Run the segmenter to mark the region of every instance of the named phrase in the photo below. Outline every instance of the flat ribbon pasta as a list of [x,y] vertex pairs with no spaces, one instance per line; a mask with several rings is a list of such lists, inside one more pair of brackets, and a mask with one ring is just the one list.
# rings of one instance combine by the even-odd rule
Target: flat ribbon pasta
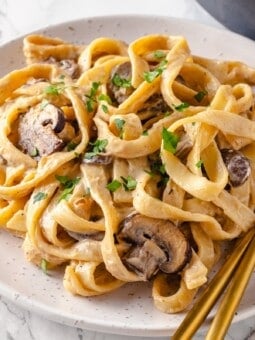
[[11,72],[0,79],[0,226],[23,239],[23,249],[26,259],[46,271],[61,265],[65,268],[63,286],[74,295],[93,296],[108,293],[130,282],[151,281],[153,302],[158,309],[167,313],[177,313],[190,307],[200,288],[207,284],[214,266],[221,257],[220,244],[226,245],[255,226],[255,108],[254,97],[255,69],[238,61],[220,61],[192,55],[187,41],[184,37],[161,34],[146,35],[128,43],[109,37],[100,37],[81,45],[70,43],[61,39],[34,34],[25,37],[23,48],[26,67]]

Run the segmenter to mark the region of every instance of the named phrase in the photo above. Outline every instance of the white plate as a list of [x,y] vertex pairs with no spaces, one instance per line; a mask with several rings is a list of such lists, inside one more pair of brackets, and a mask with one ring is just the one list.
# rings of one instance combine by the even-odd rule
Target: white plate
[[[104,296],[89,298],[74,297],[64,290],[62,284],[62,273],[53,273],[49,276],[45,275],[42,271],[24,260],[20,240],[2,231],[0,231],[0,293],[25,308],[44,315],[48,318],[58,322],[87,329],[111,333],[135,335],[140,336],[159,336],[170,335],[182,320],[185,314],[169,315],[163,314],[153,307],[150,284],[128,284],[117,291]],[[41,30],[41,33],[59,37],[77,43],[86,43],[99,36],[109,36],[119,38],[128,42],[142,35],[150,33],[163,33],[171,35],[184,35],[188,40],[193,53],[216,58],[242,60],[254,67],[255,45],[252,41],[227,31],[223,31],[187,20],[162,17],[134,16],[109,16],[81,20],[67,23]],[[0,68],[0,76],[8,72],[23,65],[22,46],[22,37],[5,45],[0,48],[1,59]],[[255,286],[255,276],[254,274],[234,320],[235,322],[255,314],[255,296],[253,287]]]

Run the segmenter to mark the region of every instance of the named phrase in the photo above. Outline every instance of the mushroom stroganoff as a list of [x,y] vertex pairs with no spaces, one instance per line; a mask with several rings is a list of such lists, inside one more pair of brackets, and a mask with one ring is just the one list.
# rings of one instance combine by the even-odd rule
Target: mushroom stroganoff
[[0,80],[0,222],[2,227],[23,238],[23,248],[26,258],[46,271],[63,264],[65,271],[63,283],[66,289],[77,295],[90,296],[108,293],[129,282],[151,280],[152,294],[156,307],[166,313],[180,312],[190,305],[198,290],[207,282],[210,271],[221,256],[220,244],[237,238],[255,225],[255,117],[254,96],[252,87],[255,83],[255,70],[240,62],[212,60],[191,54],[187,41],[182,37],[155,34],[141,37],[129,44],[113,38],[97,38],[84,46],[66,42],[61,39],[29,34],[24,40],[24,55],[28,66],[8,74]]

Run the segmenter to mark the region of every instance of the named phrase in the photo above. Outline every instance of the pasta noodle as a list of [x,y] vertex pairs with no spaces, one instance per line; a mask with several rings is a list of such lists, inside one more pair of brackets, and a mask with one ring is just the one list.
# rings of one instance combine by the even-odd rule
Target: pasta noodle
[[191,304],[200,287],[206,283],[213,267],[220,258],[220,244],[235,239],[254,226],[255,186],[255,106],[253,87],[255,83],[255,70],[240,62],[211,60],[191,54],[188,43],[184,37],[154,34],[141,37],[129,44],[110,38],[97,38],[85,46],[69,43],[60,39],[37,35],[27,36],[24,40],[24,55],[28,66],[10,73],[0,79],[0,226],[23,238],[23,249],[27,259],[45,270],[65,264],[64,287],[73,294],[90,296],[108,293],[129,282],[151,280],[154,305],[163,312],[174,313],[184,310]]

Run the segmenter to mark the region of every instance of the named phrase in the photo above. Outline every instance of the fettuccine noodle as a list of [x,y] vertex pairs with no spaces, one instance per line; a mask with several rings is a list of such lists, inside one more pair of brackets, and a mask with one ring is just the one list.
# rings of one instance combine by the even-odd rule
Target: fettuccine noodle
[[90,296],[108,293],[130,282],[151,280],[152,294],[156,307],[165,313],[174,313],[187,309],[201,286],[205,285],[212,268],[220,257],[220,243],[235,239],[255,225],[255,118],[254,95],[252,87],[255,83],[255,70],[240,62],[212,60],[192,55],[187,42],[182,36],[154,35],[142,36],[129,44],[110,38],[98,38],[83,46],[66,42],[60,39],[36,35],[27,36],[24,40],[24,55],[28,66],[14,71],[0,79],[0,225],[10,232],[23,238],[23,248],[26,258],[46,271],[61,264],[65,266],[64,287],[73,294]]

